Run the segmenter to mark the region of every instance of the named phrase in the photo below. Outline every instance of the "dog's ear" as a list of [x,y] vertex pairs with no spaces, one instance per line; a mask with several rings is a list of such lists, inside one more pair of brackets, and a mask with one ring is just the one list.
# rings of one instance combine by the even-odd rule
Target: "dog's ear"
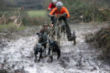
[[37,36],[40,36],[40,33],[36,33]]
[[38,31],[36,34],[37,35],[39,35]]

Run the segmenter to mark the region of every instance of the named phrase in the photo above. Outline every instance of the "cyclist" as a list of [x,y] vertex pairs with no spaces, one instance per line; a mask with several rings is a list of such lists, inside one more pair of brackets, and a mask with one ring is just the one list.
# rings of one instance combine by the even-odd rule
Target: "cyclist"
[[48,9],[48,11],[52,11],[56,6],[57,0],[51,0],[53,1],[49,4]]
[[64,7],[62,2],[60,1],[58,2],[57,2],[56,6],[49,14],[50,17],[54,17],[53,18],[51,26],[53,27],[54,26],[56,22],[56,18],[59,17],[58,20],[61,21],[63,20],[65,24],[65,27],[68,40],[71,41],[73,40],[70,28],[68,24],[67,20],[70,16],[69,12],[66,7]]

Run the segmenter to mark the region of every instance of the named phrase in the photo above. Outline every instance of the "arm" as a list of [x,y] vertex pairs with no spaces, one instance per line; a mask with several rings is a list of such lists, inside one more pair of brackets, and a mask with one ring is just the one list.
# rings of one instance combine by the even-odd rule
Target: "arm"
[[50,3],[48,7],[48,11],[51,11],[52,9],[52,4]]
[[66,7],[64,10],[67,15],[67,18],[71,17],[70,16],[70,14],[68,10],[67,9]]
[[49,14],[51,16],[53,16],[57,9],[58,8],[54,8]]

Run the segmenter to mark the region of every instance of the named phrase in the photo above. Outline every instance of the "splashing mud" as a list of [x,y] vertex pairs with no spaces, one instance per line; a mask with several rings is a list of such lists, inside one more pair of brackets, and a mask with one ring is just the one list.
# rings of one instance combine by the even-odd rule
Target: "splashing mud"
[[61,43],[61,50],[62,54],[60,59],[58,60],[54,59],[54,61],[53,63],[49,63],[48,64],[47,59],[43,59],[41,62],[37,63],[34,62],[33,49],[34,46],[37,41],[37,36],[35,35],[28,37],[23,37],[17,40],[12,41],[8,42],[7,41],[7,46],[3,47],[0,47],[0,64],[5,64],[3,65],[4,69],[7,69],[11,71],[16,70],[22,69],[27,73],[110,73],[110,67],[107,65],[103,63],[103,61],[98,60],[97,57],[100,52],[99,52],[94,48],[90,47],[87,43],[86,44],[84,38],[85,34],[92,32],[92,33],[96,31],[102,27],[104,26],[100,25],[87,25],[81,24],[83,25],[71,25],[72,29],[76,31],[77,37],[77,45],[75,46],[74,47],[73,43],[69,42],[66,40],[62,40]]

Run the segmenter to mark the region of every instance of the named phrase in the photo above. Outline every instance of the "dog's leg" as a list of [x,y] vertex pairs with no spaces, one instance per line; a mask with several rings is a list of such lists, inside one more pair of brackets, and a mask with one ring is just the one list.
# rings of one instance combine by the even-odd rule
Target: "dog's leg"
[[39,62],[41,58],[42,60],[43,56],[42,57],[43,50],[40,51]]
[[51,50],[50,53],[50,59],[52,63],[53,61],[53,50]]
[[60,49],[57,49],[57,59],[59,59],[61,55],[61,53]]
[[50,62],[53,62],[53,50],[51,48],[49,54]]
[[35,59],[34,62],[38,61],[37,60],[37,54],[39,53],[35,52],[34,55],[35,55]]
[[49,47],[48,54],[50,57],[50,53],[51,49]]
[[43,57],[46,57],[46,43],[42,44],[43,48],[42,53],[43,53]]
[[61,52],[60,47],[56,41],[54,44],[54,47],[55,45],[54,49],[57,54],[57,59],[59,59],[61,55]]
[[76,45],[76,36],[74,39],[74,45]]
[[50,56],[51,62],[53,62],[53,56]]
[[75,46],[76,44],[76,33],[74,32],[73,31],[72,36],[74,44]]
[[39,62],[40,60],[40,51],[37,55],[36,62]]

